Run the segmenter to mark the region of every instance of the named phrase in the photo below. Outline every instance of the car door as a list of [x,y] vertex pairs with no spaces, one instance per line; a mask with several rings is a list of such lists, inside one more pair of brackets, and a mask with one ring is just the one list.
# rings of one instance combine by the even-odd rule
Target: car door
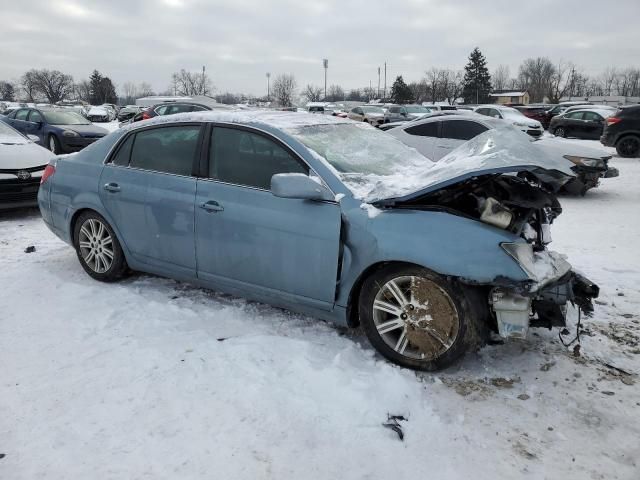
[[23,108],[16,111],[12,118],[10,122],[11,126],[20,132],[26,135],[27,133],[27,126],[28,116],[31,109]]
[[352,108],[350,118],[357,121],[362,121],[364,117],[364,113],[362,109],[358,107],[357,107],[353,109]]
[[194,205],[196,189],[196,178],[191,174],[199,154],[202,128],[200,124],[172,125],[146,128],[131,133],[122,142],[103,170],[100,181],[102,201],[121,234],[123,241],[136,260],[169,272],[177,276],[195,277],[196,265],[194,231]]
[[29,114],[28,119],[25,126],[25,133],[28,134],[38,136],[40,145],[45,145],[44,130],[44,125],[45,119],[39,111],[35,110],[31,110]]
[[199,278],[221,288],[260,299],[269,298],[271,302],[292,301],[330,310],[334,302],[338,264],[341,215],[337,202],[323,202],[275,197],[270,191],[271,176],[280,173],[309,173],[309,168],[297,155],[272,136],[244,127],[214,126],[209,134],[208,157],[205,168],[207,178],[198,179],[196,201],[196,247]]
[[481,123],[471,120],[443,119],[440,132],[440,136],[437,140],[433,160],[437,161],[462,144],[489,129]]
[[585,138],[594,139],[599,139],[602,133],[604,125],[604,118],[598,114],[594,112],[583,112],[583,134]]
[[566,115],[560,125],[564,126],[566,135],[569,136],[575,136],[582,137],[585,132],[585,127],[583,119],[583,112],[577,111],[579,112],[571,112]]

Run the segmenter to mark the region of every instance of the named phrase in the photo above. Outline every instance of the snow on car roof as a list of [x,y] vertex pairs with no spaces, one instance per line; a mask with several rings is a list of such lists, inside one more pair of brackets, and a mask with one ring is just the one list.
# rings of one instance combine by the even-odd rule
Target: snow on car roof
[[248,124],[262,124],[285,130],[301,127],[328,124],[354,123],[352,120],[333,116],[312,114],[301,112],[275,111],[269,110],[212,110],[214,111],[192,112],[161,116],[132,124],[123,128],[132,129],[152,125],[177,122],[214,122]]

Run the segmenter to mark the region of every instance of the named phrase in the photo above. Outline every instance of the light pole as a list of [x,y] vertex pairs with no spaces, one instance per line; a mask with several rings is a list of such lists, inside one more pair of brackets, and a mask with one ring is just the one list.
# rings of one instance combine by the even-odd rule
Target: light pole
[[328,59],[323,59],[324,75],[324,99],[326,102],[327,92],[327,75],[328,63]]
[[268,72],[266,73],[267,83],[267,102],[270,102],[270,72]]
[[381,73],[381,69],[382,68],[378,67],[378,79],[377,94],[377,98],[380,98],[380,85]]

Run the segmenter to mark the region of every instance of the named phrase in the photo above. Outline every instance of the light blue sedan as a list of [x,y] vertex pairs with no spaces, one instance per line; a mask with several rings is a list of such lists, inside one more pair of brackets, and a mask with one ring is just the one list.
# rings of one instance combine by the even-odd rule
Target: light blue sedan
[[434,370],[448,366],[470,348],[479,345],[491,329],[506,338],[525,338],[529,327],[563,326],[568,301],[588,313],[599,288],[573,271],[563,257],[547,249],[550,222],[562,211],[553,192],[573,176],[565,164],[532,152],[528,141],[499,132],[485,132],[435,164],[394,138],[370,126],[345,119],[301,113],[246,111],[242,112],[208,112],[161,117],[118,130],[75,155],[58,157],[46,167],[38,197],[41,214],[49,229],[75,248],[80,264],[92,278],[115,282],[132,269],[186,281],[353,327],[361,325],[374,347],[389,360],[412,369]]

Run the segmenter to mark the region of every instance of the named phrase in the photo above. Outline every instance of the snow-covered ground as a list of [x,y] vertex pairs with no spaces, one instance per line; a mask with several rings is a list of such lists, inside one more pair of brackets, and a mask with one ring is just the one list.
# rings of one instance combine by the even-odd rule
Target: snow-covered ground
[[[47,231],[35,210],[0,214],[0,455],[0,479],[134,479],[138,478],[303,479],[421,478],[446,479],[640,479],[640,223],[640,160],[613,159],[621,177],[602,181],[603,185],[583,198],[562,198],[564,213],[555,223],[553,249],[567,253],[571,262],[602,287],[594,318],[584,319],[580,357],[559,343],[556,331],[534,330],[527,341],[486,347],[444,373],[419,374],[393,366],[376,355],[360,332],[348,332],[309,318],[161,278],[137,275],[117,284],[100,284],[84,274],[72,250]],[[404,441],[382,425],[388,414],[403,415]],[[33,244],[35,253],[23,252]]]

